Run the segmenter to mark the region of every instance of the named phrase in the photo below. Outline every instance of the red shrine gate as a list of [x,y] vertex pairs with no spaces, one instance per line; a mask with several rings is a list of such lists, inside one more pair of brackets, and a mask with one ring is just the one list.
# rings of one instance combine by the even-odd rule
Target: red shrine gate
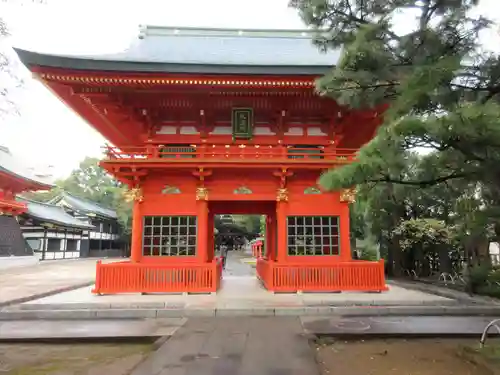
[[354,191],[322,192],[315,184],[322,171],[352,162],[359,148],[372,138],[380,122],[377,111],[357,112],[338,106],[334,101],[315,95],[314,80],[329,69],[338,57],[338,53],[320,54],[311,43],[309,34],[295,31],[274,31],[202,30],[147,27],[136,44],[122,54],[93,57],[56,56],[17,50],[22,60],[41,81],[117,147],[107,147],[107,159],[100,164],[120,180],[131,187],[129,198],[134,201],[131,261],[97,265],[95,293],[148,292],[213,292],[219,288],[222,275],[221,264],[214,254],[213,218],[216,213],[267,214],[266,254],[257,260],[257,273],[267,289],[275,291],[381,291],[386,289],[383,262],[352,261],[349,236],[349,203],[354,200]]

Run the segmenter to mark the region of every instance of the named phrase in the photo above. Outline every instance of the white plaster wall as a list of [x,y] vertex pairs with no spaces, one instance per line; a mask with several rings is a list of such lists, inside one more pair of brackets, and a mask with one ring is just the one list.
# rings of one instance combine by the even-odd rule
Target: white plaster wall
[[17,267],[29,266],[38,264],[39,260],[38,256],[34,255],[32,256],[16,256],[4,257],[0,257],[0,269],[14,268]]
[[492,255],[499,255],[500,253],[500,248],[499,243],[495,242],[491,242],[489,245],[489,253]]

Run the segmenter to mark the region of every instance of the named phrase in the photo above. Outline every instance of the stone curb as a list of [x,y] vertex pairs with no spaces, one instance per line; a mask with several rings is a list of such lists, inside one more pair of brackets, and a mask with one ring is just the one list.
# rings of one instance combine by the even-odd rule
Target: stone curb
[[[93,303],[41,303],[21,304],[9,307],[9,310],[20,310],[24,311],[37,310],[108,310],[112,309],[116,310],[127,309],[190,309],[197,307],[193,306],[187,307],[185,302],[174,303],[170,302],[143,302],[121,303],[104,303],[97,302]],[[313,308],[336,307],[378,307],[411,306],[437,306],[437,301],[416,301],[398,300],[381,302],[373,300],[374,301],[344,302],[337,303],[328,301],[316,303],[305,304],[305,305],[288,306],[283,308]],[[460,304],[455,300],[438,301],[440,306],[457,306]],[[272,306],[262,307],[263,308],[277,308]],[[241,308],[247,310],[248,308],[243,307]]]
[[477,304],[491,304],[500,305],[500,300],[480,295],[470,295],[464,292],[452,289],[448,289],[441,286],[437,286],[427,282],[421,281],[390,280],[389,279],[388,284],[404,288],[423,292],[443,297],[458,300],[456,301]]
[[96,319],[130,319],[153,318],[196,317],[235,316],[351,316],[473,316],[493,316],[500,315],[500,306],[487,306],[478,305],[474,306],[398,306],[368,307],[302,307],[280,308],[229,308],[157,309],[153,308],[145,309],[113,309],[99,310],[93,309],[71,310],[6,310],[0,311],[0,320],[6,321],[11,320],[73,320]]
[[14,299],[6,301],[0,302],[0,308],[13,305],[20,304],[31,301],[61,293],[67,292],[85,287],[91,286],[96,283],[93,279],[92,281],[83,282],[83,283],[74,284],[70,286],[62,287],[53,289],[46,292],[35,294],[28,296]]

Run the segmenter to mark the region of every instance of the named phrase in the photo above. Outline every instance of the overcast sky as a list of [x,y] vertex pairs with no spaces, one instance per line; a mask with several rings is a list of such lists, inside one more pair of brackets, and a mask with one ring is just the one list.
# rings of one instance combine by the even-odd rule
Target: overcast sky
[[[38,5],[26,0],[0,0],[0,14],[6,21],[12,36],[0,42],[3,49],[14,46],[36,51],[58,53],[108,53],[124,50],[137,35],[139,24],[182,26],[249,28],[302,28],[303,24],[294,10],[287,8],[288,0],[45,0],[45,4]],[[29,164],[38,167],[52,165],[55,177],[64,177],[87,156],[100,156],[100,148],[105,140],[39,83],[33,80],[25,68],[17,62],[16,72],[24,78],[24,88],[16,89],[13,97],[20,111],[20,116],[13,116],[0,120],[0,143],[10,148],[14,154]],[[482,0],[481,13],[500,16],[500,0]],[[499,49],[500,39],[497,32],[491,32],[482,39],[489,49]]]

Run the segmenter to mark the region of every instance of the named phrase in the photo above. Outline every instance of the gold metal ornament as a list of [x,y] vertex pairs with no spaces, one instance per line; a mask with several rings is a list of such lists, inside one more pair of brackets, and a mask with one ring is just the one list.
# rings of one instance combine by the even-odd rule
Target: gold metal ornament
[[208,189],[205,187],[198,187],[196,190],[196,200],[208,200]]
[[131,202],[135,201],[142,202],[144,198],[143,199],[142,189],[138,187],[129,190],[123,193],[123,196],[126,202]]
[[354,203],[356,199],[355,198],[356,192],[356,188],[349,188],[347,189],[343,189],[341,192],[340,196],[340,200],[341,202]]
[[277,190],[277,194],[276,201],[279,202],[283,202],[283,201],[287,202],[288,200],[288,189],[286,188],[280,188]]

